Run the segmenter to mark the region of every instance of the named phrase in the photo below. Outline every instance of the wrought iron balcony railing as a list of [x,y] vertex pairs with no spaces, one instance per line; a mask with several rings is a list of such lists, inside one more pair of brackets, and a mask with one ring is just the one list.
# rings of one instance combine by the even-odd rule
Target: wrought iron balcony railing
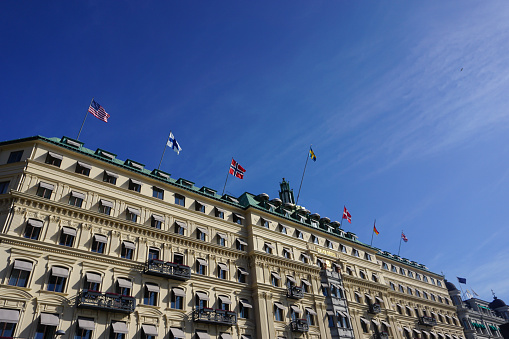
[[374,339],[389,339],[389,336],[387,332],[378,332],[380,333],[376,333],[374,337],[376,338]]
[[369,313],[373,314],[377,314],[381,312],[381,308],[380,304],[376,303],[369,305]]
[[426,316],[422,316],[421,318],[420,316],[420,323],[421,325],[430,326],[436,326],[437,324],[437,322],[435,318]]
[[114,312],[130,313],[134,312],[136,305],[135,297],[125,296],[113,293],[104,293],[96,291],[84,290],[80,292],[80,293],[77,299],[77,307],[85,308],[102,310]]
[[302,287],[296,286],[292,286],[287,289],[287,297],[295,299],[300,299],[304,297],[304,292]]
[[309,325],[306,319],[296,319],[290,323],[291,330],[294,332],[308,332],[309,330]]
[[179,280],[185,281],[191,278],[191,271],[190,267],[185,265],[168,262],[163,261],[155,259],[151,259],[147,261],[144,272],[146,274],[154,275],[170,279]]
[[217,309],[207,308],[200,308],[194,310],[192,314],[193,316],[193,321],[207,323],[212,324],[216,324],[232,326],[237,324],[237,314],[234,312]]

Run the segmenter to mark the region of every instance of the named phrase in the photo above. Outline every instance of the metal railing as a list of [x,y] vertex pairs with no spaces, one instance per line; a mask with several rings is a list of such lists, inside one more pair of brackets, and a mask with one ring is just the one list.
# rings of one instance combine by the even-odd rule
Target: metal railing
[[426,316],[421,316],[419,320],[420,324],[427,326],[436,326],[437,324],[437,322],[435,318]]
[[193,320],[195,322],[202,322],[212,324],[230,325],[229,326],[237,324],[237,315],[235,312],[209,308],[200,308],[194,310],[192,314]]
[[308,332],[309,330],[309,325],[306,319],[296,319],[290,323],[291,330],[294,332]]
[[292,286],[287,289],[287,297],[295,299],[300,299],[304,297],[304,292],[302,287],[296,286]]
[[167,262],[155,259],[151,259],[146,262],[144,273],[158,276],[176,280],[181,280],[185,281],[191,278],[191,270],[189,266],[170,262]]
[[104,293],[96,291],[84,290],[80,292],[80,293],[77,299],[77,307],[95,309],[103,310],[107,311],[129,313],[134,312],[136,305],[135,297],[125,296],[113,293]]
[[369,305],[369,313],[373,314],[377,314],[381,312],[381,308],[380,304],[376,303]]

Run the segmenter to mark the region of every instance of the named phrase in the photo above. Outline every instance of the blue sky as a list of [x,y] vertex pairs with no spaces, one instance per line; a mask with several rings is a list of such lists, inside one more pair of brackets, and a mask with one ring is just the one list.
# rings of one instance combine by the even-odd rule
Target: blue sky
[[0,55],[3,141],[33,135],[76,137],[92,96],[112,115],[106,124],[89,115],[80,138],[88,148],[102,148],[145,164],[147,168],[157,168],[168,133],[171,129],[184,150],[178,155],[167,151],[161,169],[221,192],[231,156],[247,169],[244,181],[230,177],[226,191],[238,196],[246,191],[256,194],[264,192],[276,198],[280,180],[285,177],[297,192],[310,143],[319,159],[308,165],[299,203],[312,211],[339,221],[345,204],[354,217],[344,228],[355,233],[369,245],[374,218],[381,235],[375,237],[373,245],[397,254],[402,229],[410,240],[402,246],[401,255],[424,264],[457,284],[456,276],[467,278],[467,287],[491,301],[491,289],[509,303],[508,203],[509,199],[509,98],[509,2],[496,0],[485,2],[467,0],[462,2],[358,1],[167,1],[125,2],[113,1],[49,2],[1,1],[0,6],[0,34],[3,51]]

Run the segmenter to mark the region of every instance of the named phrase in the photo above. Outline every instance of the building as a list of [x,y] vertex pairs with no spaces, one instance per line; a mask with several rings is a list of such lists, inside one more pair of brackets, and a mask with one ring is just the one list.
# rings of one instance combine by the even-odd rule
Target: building
[[476,298],[471,298],[463,300],[460,292],[453,283],[446,281],[446,285],[452,300],[457,309],[458,316],[463,326],[464,333],[466,339],[493,338],[509,338],[507,334],[504,335],[502,325],[509,323],[509,308],[502,299],[498,299],[495,295],[493,301],[489,302]]
[[220,195],[214,190],[182,178],[174,179],[163,171],[146,169],[144,165],[133,160],[119,160],[114,153],[102,149],[90,150],[81,142],[67,137],[49,138],[39,136],[0,143],[0,337],[52,338],[57,330],[66,332],[60,338],[264,338],[339,338],[458,339],[463,333],[441,275],[431,272],[423,265],[364,244],[353,233],[342,230],[339,223],[295,205],[289,183],[282,180],[280,198],[271,199],[265,194]]

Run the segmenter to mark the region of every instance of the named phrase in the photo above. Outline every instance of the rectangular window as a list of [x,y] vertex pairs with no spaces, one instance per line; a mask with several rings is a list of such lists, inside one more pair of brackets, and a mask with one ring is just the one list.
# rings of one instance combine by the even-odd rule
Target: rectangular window
[[35,334],[34,339],[51,339],[55,337],[54,334],[55,334],[56,326],[45,325],[41,323],[37,325],[36,333]]
[[276,321],[283,321],[283,311],[282,307],[284,306],[278,304],[274,306],[274,316]]
[[118,178],[118,174],[108,171],[105,170],[104,173],[103,178],[103,182],[109,183],[115,185]]
[[272,286],[279,287],[279,282],[281,278],[280,277],[276,272],[271,272],[271,282]]
[[359,253],[357,249],[352,249],[352,255],[358,257],[359,257]]
[[66,281],[69,274],[69,270],[67,268],[61,267],[52,267],[48,284],[47,289],[48,291],[59,292],[64,292]]
[[175,194],[175,204],[182,206],[186,207],[185,206],[185,197],[179,194]]
[[110,216],[113,205],[113,203],[112,202],[101,199],[99,205],[99,213],[102,213]]
[[84,200],[85,196],[84,194],[78,192],[72,191],[70,197],[69,201],[69,205],[74,206],[81,208]]
[[171,296],[171,305],[170,305],[172,309],[183,309],[185,293],[183,289],[179,288],[173,288]]
[[121,251],[121,258],[132,260],[134,256],[134,251],[136,247],[134,243],[129,241],[123,241]]
[[158,260],[160,255],[160,253],[159,249],[150,247],[152,248],[149,248],[148,257],[149,260]]
[[226,235],[219,233],[217,233],[217,241],[218,245],[222,246],[226,246]]
[[93,291],[100,291],[100,286],[102,279],[101,275],[96,273],[88,272],[87,271],[85,278],[84,289],[85,289]]
[[43,222],[39,220],[33,219],[29,219],[25,228],[24,237],[29,239],[38,240],[39,238],[41,229],[43,225]]
[[145,287],[144,300],[144,304],[146,305],[157,306],[157,302],[159,291],[159,286],[155,284],[147,283]]
[[12,286],[25,287],[27,286],[29,277],[33,266],[31,262],[23,260],[16,259],[14,262],[13,268],[10,276],[8,284]]
[[95,234],[93,238],[92,243],[91,251],[97,253],[104,253],[105,248],[107,241],[107,237],[99,234]]
[[249,272],[243,268],[242,267],[238,267],[238,282],[241,283],[247,283],[247,277],[249,274]]
[[241,299],[239,305],[239,318],[248,319],[249,317],[249,309],[253,307],[252,306],[247,300],[243,299]]
[[76,230],[74,228],[66,227],[62,227],[62,229],[59,241],[59,245],[70,247],[74,246],[73,245],[74,240],[77,234]]
[[303,239],[303,233],[301,231],[297,230],[296,229],[295,234],[298,239]]
[[245,242],[245,241],[241,239],[237,239],[236,245],[236,249],[241,251],[245,251],[246,250],[247,242]]
[[207,261],[203,259],[199,258],[198,258],[196,262],[196,273],[202,275],[206,275],[206,268],[208,265]]
[[175,233],[176,233],[180,235],[184,235],[185,233],[185,229],[187,229],[187,225],[184,223],[179,221],[175,221]]
[[128,279],[122,278],[118,278],[117,280],[116,289],[116,293],[126,296],[130,296],[131,294],[132,285],[132,281]]
[[224,219],[224,217],[225,211],[222,209],[216,207],[215,210],[215,215],[217,218]]
[[267,228],[271,227],[270,226],[270,222],[267,220],[263,218],[260,218],[260,222],[262,227]]
[[243,220],[245,218],[239,214],[235,213],[233,213],[233,222],[237,224],[241,225],[243,224]]
[[279,224],[280,232],[283,234],[287,234],[287,227],[281,224]]
[[173,261],[175,264],[184,265],[184,255],[179,253],[174,253],[173,257]]
[[0,194],[4,194],[7,193],[7,192],[9,185],[10,182],[8,181],[4,181],[6,182],[0,182]]
[[227,275],[228,267],[226,264],[222,263],[218,263],[218,269],[217,267],[218,277],[219,279],[223,279],[223,280],[227,279]]
[[136,180],[134,179],[130,179],[128,189],[137,192],[141,192],[141,188],[142,184],[141,181]]
[[52,193],[54,189],[54,185],[41,182],[40,181],[39,186],[36,195],[43,198],[50,199]]
[[208,234],[208,230],[204,228],[200,227],[198,227],[196,231],[196,236],[198,240],[206,241],[206,235]]
[[48,152],[47,156],[46,157],[45,163],[48,164],[58,167],[60,168],[63,157],[62,155],[51,152]]
[[164,190],[160,188],[154,186],[153,189],[153,197],[159,199],[164,200]]
[[23,150],[19,151],[17,151],[11,152],[8,159],[7,164],[13,163],[21,161],[21,159],[23,154]]
[[75,334],[74,339],[91,339],[92,337],[92,331],[94,330],[95,326],[94,319],[90,318],[78,318],[78,325],[77,325]]
[[205,213],[206,209],[205,211],[205,204],[199,201],[195,201],[195,210],[202,213]]
[[152,215],[151,226],[157,229],[161,229],[164,219],[162,216],[156,215]]
[[140,215],[140,211],[138,209],[134,208],[128,207],[126,213],[126,220],[134,222],[137,222],[138,220],[138,216]]
[[91,168],[92,168],[91,165],[78,161],[76,165],[75,173],[81,174],[87,176],[89,176]]

